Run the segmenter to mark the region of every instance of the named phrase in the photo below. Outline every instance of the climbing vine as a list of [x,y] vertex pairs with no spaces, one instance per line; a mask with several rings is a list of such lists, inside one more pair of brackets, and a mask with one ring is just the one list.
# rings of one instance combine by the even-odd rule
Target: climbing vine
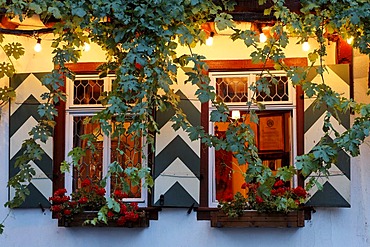
[[[192,140],[200,139],[206,145],[233,152],[239,164],[249,164],[245,177],[247,182],[256,181],[260,183],[259,190],[261,196],[268,196],[277,177],[288,182],[298,170],[305,176],[315,172],[323,176],[329,176],[329,169],[339,150],[343,149],[354,156],[359,155],[359,146],[370,133],[370,106],[343,97],[329,88],[323,79],[319,84],[307,80],[307,72],[315,64],[319,74],[323,75],[325,68],[323,61],[327,54],[326,47],[330,36],[353,37],[353,46],[365,54],[370,54],[370,3],[366,0],[339,0],[301,1],[302,7],[299,13],[288,10],[284,0],[272,0],[273,5],[265,10],[265,15],[273,15],[275,19],[270,36],[264,46],[258,45],[258,35],[255,31],[235,29],[231,14],[235,3],[231,1],[171,0],[159,0],[126,2],[114,0],[108,2],[99,0],[65,1],[38,0],[34,1],[3,1],[0,4],[10,18],[18,16],[22,19],[38,14],[45,23],[51,20],[61,20],[54,23],[53,62],[57,67],[42,82],[51,91],[42,96],[47,102],[39,107],[40,120],[38,125],[32,129],[30,138],[22,143],[26,151],[17,160],[15,165],[20,169],[19,173],[9,180],[9,185],[15,189],[15,196],[5,205],[12,208],[19,206],[29,193],[24,183],[31,180],[35,172],[29,164],[31,160],[40,159],[43,152],[38,142],[45,142],[51,136],[57,114],[55,106],[60,100],[65,101],[66,95],[59,89],[64,85],[63,76],[73,79],[75,74],[66,67],[66,63],[75,63],[79,61],[84,43],[94,42],[106,52],[106,62],[99,67],[101,78],[111,73],[115,74],[112,90],[102,95],[101,100],[107,107],[89,120],[99,124],[106,135],[117,136],[123,131],[135,137],[145,136],[149,147],[154,147],[154,134],[159,131],[158,124],[151,113],[171,108],[176,112],[172,119],[174,129],[183,128]],[[284,69],[295,87],[300,85],[307,97],[315,98],[315,107],[326,105],[328,109],[323,128],[326,136],[334,132],[335,140],[329,144],[324,137],[311,153],[297,157],[294,167],[280,168],[274,177],[268,167],[263,166],[254,141],[254,133],[249,125],[231,122],[224,140],[210,134],[200,126],[192,126],[179,106],[179,99],[171,87],[176,84],[178,70],[186,66],[192,68],[187,74],[186,83],[198,86],[195,95],[202,104],[211,101],[215,108],[211,113],[210,122],[229,122],[229,110],[225,104],[217,101],[208,76],[202,72],[208,69],[203,56],[192,52],[193,46],[205,43],[206,35],[201,26],[208,21],[214,21],[219,30],[229,28],[234,31],[230,38],[234,40],[242,39],[246,46],[255,48],[250,57],[254,63],[273,61],[276,69]],[[284,50],[289,43],[291,36],[296,36],[301,44],[309,38],[318,41],[319,47],[309,54],[310,68],[290,67],[283,63],[285,56]],[[352,127],[342,134],[329,122],[332,117],[350,110],[358,114]],[[115,161],[110,165],[108,174],[129,172],[134,177],[145,178],[150,187],[152,182],[148,168],[142,167],[134,172],[118,169],[121,165]],[[2,47],[8,57],[18,58],[25,52],[19,43]],[[70,152],[71,161],[62,163],[63,171],[68,171],[68,167],[78,165],[79,158],[84,155],[84,151],[76,149]],[[269,83],[262,79],[253,84],[252,91],[269,93]],[[1,88],[0,93],[0,106],[8,101],[14,94],[11,88]],[[2,63],[0,67],[0,77],[5,75],[11,77],[14,72],[13,63]],[[178,54],[177,46],[188,46],[189,54]],[[258,116],[250,109],[251,122],[258,122]],[[108,123],[114,118],[118,126],[114,130]],[[321,186],[314,178],[309,185]],[[130,128],[123,127],[125,122],[131,122]],[[259,4],[265,4],[267,0],[259,0]]]

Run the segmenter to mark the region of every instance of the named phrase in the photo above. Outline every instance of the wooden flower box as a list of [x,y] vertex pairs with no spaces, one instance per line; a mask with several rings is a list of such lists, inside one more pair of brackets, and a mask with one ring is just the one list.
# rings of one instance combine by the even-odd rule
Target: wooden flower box
[[234,218],[232,217],[228,217],[225,213],[221,211],[217,211],[211,212],[211,227],[215,227],[220,228],[225,227],[234,228],[241,227],[239,228],[254,227],[262,227],[281,228],[285,228],[304,227],[304,221],[305,219],[303,210],[299,210],[286,213],[260,213],[256,211],[251,210],[249,211],[245,211],[243,215],[239,217]]
[[137,228],[144,228],[149,227],[149,223],[150,217],[149,213],[144,211],[143,216],[140,216],[137,221],[133,222],[129,221],[127,222],[123,225],[118,225],[116,221],[114,221],[108,220],[108,224],[103,223],[99,223],[95,225],[89,224],[85,224],[86,219],[87,220],[91,220],[97,217],[97,212],[95,212],[90,211],[74,215],[72,219],[67,219],[63,217],[60,219],[58,219],[58,226],[61,227],[116,227]]

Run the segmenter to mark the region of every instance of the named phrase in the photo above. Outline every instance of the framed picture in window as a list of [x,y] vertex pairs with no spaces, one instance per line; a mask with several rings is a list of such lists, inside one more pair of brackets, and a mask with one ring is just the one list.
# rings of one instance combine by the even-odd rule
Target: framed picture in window
[[284,125],[283,121],[284,121],[283,115],[272,115],[274,116],[268,115],[270,116],[260,116],[259,121],[258,131],[259,149],[261,151],[267,151],[284,150]]

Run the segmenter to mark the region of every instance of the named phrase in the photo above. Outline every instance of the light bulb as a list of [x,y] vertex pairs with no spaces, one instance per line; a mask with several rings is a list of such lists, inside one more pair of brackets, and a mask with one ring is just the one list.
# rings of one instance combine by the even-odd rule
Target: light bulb
[[302,46],[302,50],[305,51],[309,51],[310,50],[310,46],[308,42],[307,41],[303,43]]
[[210,35],[206,40],[206,45],[208,46],[212,46],[213,44],[213,40],[214,32],[211,32]]
[[35,52],[41,52],[42,48],[41,43],[41,39],[39,38],[38,37],[37,42],[34,47]]
[[83,51],[87,52],[90,51],[91,47],[89,43],[85,42],[83,47]]
[[347,37],[347,42],[348,44],[352,44],[354,39],[354,37],[352,36],[348,38]]
[[235,120],[238,120],[240,117],[240,111],[238,110],[234,110],[233,109],[231,118]]
[[267,41],[267,37],[264,33],[260,33],[259,38],[260,43],[265,43]]

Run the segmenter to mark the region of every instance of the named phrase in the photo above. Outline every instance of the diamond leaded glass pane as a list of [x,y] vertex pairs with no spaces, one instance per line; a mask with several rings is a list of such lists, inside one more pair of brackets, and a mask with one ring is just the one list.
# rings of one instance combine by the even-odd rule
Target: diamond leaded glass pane
[[264,92],[257,92],[256,96],[256,100],[260,102],[284,102],[289,101],[289,86],[288,77],[286,76],[277,76],[271,77],[264,77],[267,78],[269,83],[270,83],[269,90],[270,88],[270,93],[269,95]]
[[[94,182],[100,181],[102,177],[103,151],[103,135],[100,127],[98,124],[90,123],[84,123],[86,116],[74,116],[73,119],[73,148],[77,147],[81,147],[82,149],[86,149],[86,155],[82,157],[79,161],[79,166],[74,168],[74,180],[73,185],[74,189],[81,188],[81,184],[83,180],[88,179]],[[82,136],[91,134],[93,135],[95,140],[91,143],[93,146],[89,146],[89,141]]]
[[231,77],[227,78],[217,78],[216,81],[216,91],[218,99],[224,102],[247,102],[248,100],[248,78],[246,77]]
[[102,104],[99,100],[99,98],[102,94],[104,90],[104,80],[98,79],[93,79],[85,80],[87,79],[78,80],[78,79],[74,81],[73,99],[73,103],[76,105],[97,104]]

